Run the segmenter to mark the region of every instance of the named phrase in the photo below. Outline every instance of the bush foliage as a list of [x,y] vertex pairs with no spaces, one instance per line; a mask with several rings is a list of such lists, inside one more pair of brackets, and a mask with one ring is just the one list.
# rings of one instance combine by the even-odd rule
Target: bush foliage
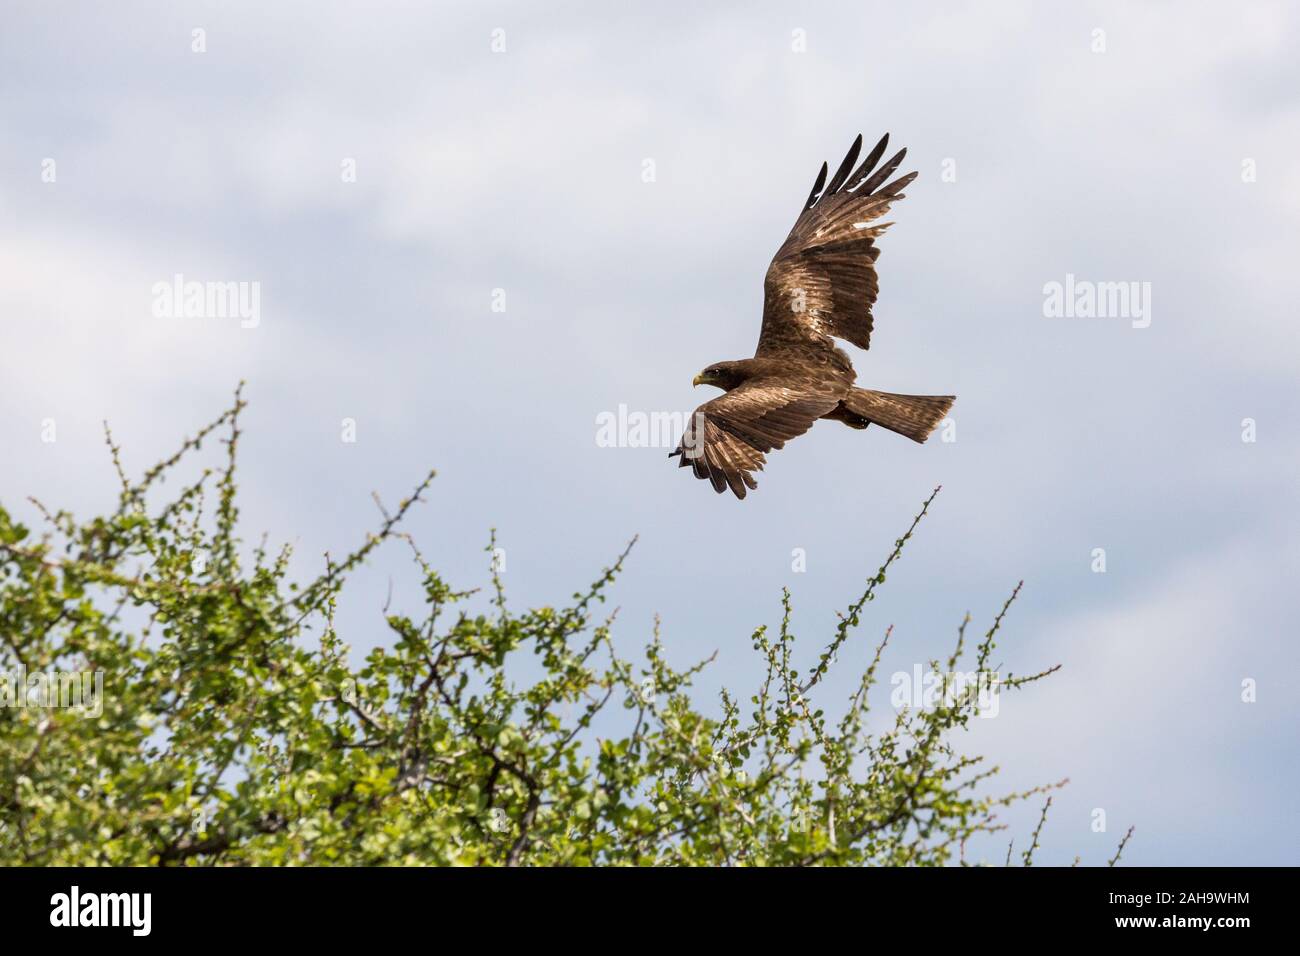
[[[106,439],[122,485],[115,511],[85,521],[38,504],[45,527],[38,538],[0,506],[0,669],[16,689],[0,712],[0,861],[11,864],[210,865],[351,864],[510,865],[665,864],[689,865],[936,864],[964,861],[966,840],[998,828],[997,810],[1052,787],[988,797],[986,783],[996,771],[952,746],[978,706],[970,695],[892,714],[886,732],[870,732],[868,706],[888,632],[850,698],[830,716],[817,701],[821,683],[929,507],[928,500],[807,670],[797,669],[788,592],[781,626],[752,633],[766,676],[746,701],[726,693],[710,714],[691,698],[691,680],[708,661],[679,669],[667,661],[657,637],[633,660],[616,647],[611,620],[596,613],[624,562],[622,557],[566,605],[513,613],[506,605],[499,574],[484,601],[445,582],[398,525],[430,485],[431,473],[357,550],[302,584],[291,580],[288,552],[241,544],[235,480],[242,397],[232,408],[136,481],[128,479],[111,432]],[[349,573],[384,543],[410,548],[422,585],[423,611],[384,614],[391,639],[355,668],[335,623],[336,600]],[[103,698],[79,708],[38,706],[33,675],[97,672],[103,675]],[[222,463],[168,497],[160,487],[180,463],[214,440],[225,444]],[[1003,616],[969,649],[963,621],[947,672],[972,652],[977,670],[985,669]],[[1001,678],[1002,689],[1014,689],[1045,674]],[[1036,831],[1022,862],[1032,861]]]

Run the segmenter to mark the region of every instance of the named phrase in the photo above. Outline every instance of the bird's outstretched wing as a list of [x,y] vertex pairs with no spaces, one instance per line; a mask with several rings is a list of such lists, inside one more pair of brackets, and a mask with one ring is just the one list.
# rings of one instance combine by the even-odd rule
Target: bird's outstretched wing
[[833,344],[832,337],[842,338],[866,350],[873,327],[871,310],[879,291],[874,264],[880,252],[874,242],[891,223],[877,223],[916,175],[915,171],[885,184],[907,154],[904,148],[875,170],[889,142],[887,133],[858,167],[854,168],[863,141],[860,134],[829,183],[824,162],[803,210],[766,272],[764,314],[756,356],[798,353],[807,360],[846,370],[849,358]]
[[708,479],[719,494],[729,489],[741,500],[757,484],[751,473],[763,469],[766,452],[782,448],[785,442],[806,432],[818,418],[835,408],[840,400],[837,392],[823,389],[815,383],[793,377],[779,380],[752,380],[702,405],[693,413],[678,447],[670,456],[681,456],[680,467],[692,467],[697,478]]

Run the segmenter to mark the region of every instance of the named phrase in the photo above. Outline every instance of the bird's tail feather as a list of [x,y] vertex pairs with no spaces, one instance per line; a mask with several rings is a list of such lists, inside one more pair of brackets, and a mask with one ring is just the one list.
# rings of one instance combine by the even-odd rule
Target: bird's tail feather
[[947,414],[955,400],[955,396],[925,396],[897,394],[858,388],[853,388],[842,404],[852,413],[870,422],[909,438],[919,443],[925,442],[928,436]]

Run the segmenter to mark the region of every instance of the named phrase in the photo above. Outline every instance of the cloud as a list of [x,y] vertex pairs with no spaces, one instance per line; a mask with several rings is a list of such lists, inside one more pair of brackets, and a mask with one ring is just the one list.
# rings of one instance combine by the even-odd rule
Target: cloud
[[[998,718],[974,721],[969,747],[1011,770],[1004,782],[1019,788],[1068,776],[1071,784],[1055,800],[1050,853],[1096,842],[1091,830],[1093,808],[1105,809],[1112,844],[1131,823],[1141,832],[1129,862],[1228,859],[1241,863],[1294,862],[1283,834],[1295,835],[1292,814],[1260,776],[1272,772],[1241,758],[1282,727],[1297,725],[1300,707],[1285,678],[1298,664],[1295,647],[1271,630],[1266,607],[1274,568],[1299,566],[1300,548],[1289,535],[1240,538],[1219,550],[1182,559],[1150,585],[1104,607],[1088,607],[1071,614],[1048,614],[1030,643],[1002,653],[1020,663],[1030,658],[1034,667],[1015,667],[1021,673],[1060,662],[1062,670],[1025,690],[1004,696]],[[1257,700],[1243,702],[1245,681],[1252,683]],[[1041,779],[1030,782],[1025,768],[1038,767]]]

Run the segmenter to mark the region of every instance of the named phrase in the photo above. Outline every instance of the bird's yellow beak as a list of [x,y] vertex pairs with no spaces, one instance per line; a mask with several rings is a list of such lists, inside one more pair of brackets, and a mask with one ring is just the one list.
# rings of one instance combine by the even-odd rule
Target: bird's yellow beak
[[703,372],[695,376],[692,383],[693,387],[697,387],[705,382],[705,377],[704,379]]

